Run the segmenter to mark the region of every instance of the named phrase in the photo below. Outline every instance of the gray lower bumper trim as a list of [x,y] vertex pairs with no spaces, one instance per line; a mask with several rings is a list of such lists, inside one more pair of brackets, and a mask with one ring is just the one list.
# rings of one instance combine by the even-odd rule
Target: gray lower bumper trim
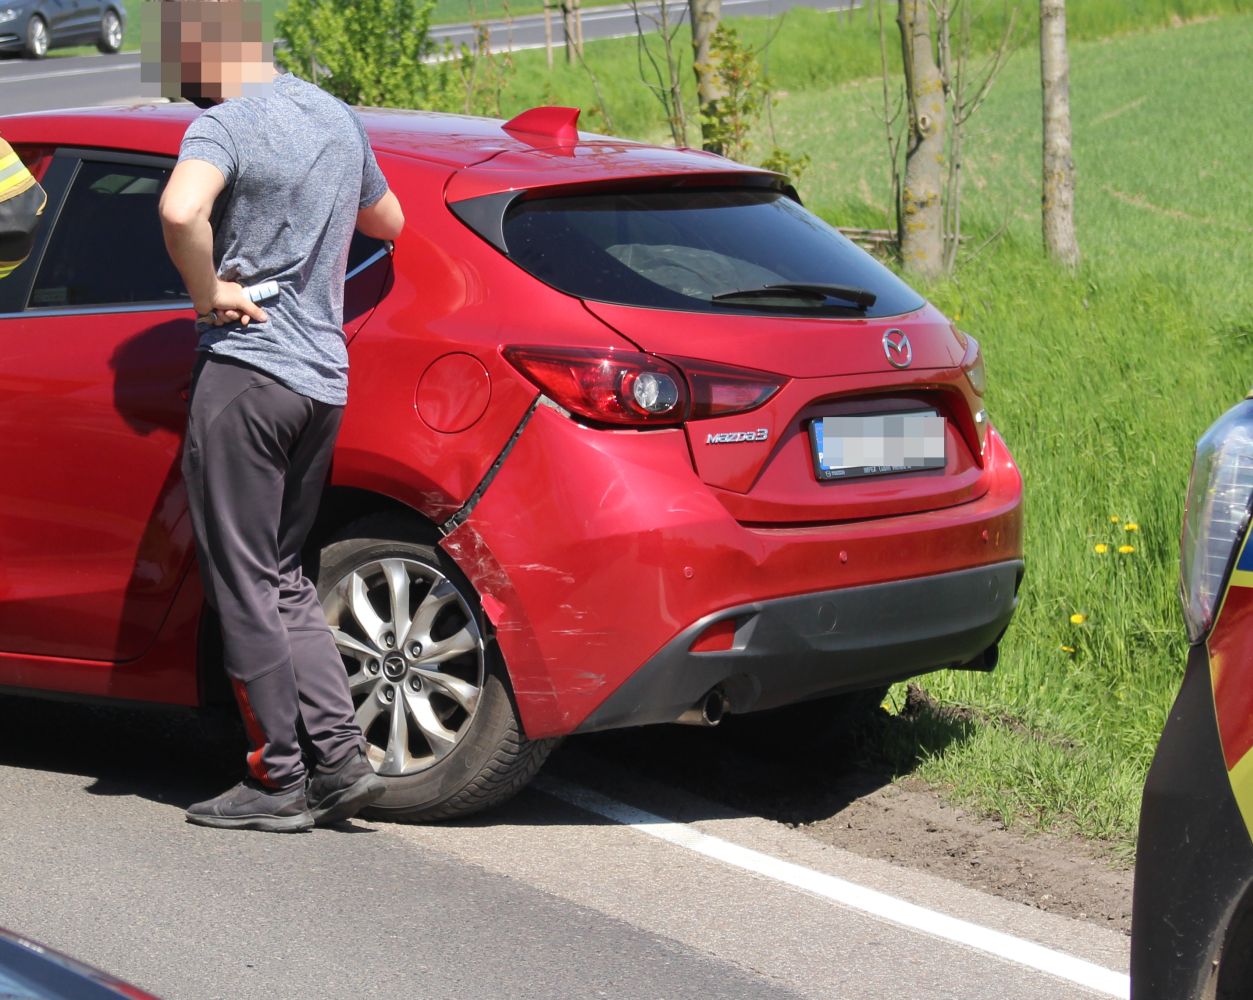
[[[733,713],[759,711],[830,694],[877,686],[944,667],[983,667],[982,654],[998,641],[1013,615],[1024,563],[1017,560],[940,575],[798,596],[750,604],[713,614],[686,629],[611,694],[576,730],[582,732],[673,721],[717,686],[721,686]],[[732,650],[692,653],[690,647],[711,624],[729,619],[736,621]]]

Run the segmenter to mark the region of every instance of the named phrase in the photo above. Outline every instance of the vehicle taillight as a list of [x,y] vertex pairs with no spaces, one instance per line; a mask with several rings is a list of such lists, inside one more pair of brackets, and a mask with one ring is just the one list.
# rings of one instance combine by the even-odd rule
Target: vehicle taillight
[[593,422],[621,425],[675,426],[689,420],[744,412],[761,406],[780,389],[786,380],[764,373],[690,359],[663,359],[646,353],[608,349],[513,346],[502,349],[503,357],[561,407]]
[[786,380],[770,374],[685,358],[672,358],[687,376],[692,392],[691,420],[750,411],[762,405],[778,392]]
[[974,393],[980,397],[985,396],[986,386],[986,374],[980,346],[977,340],[966,334],[966,349],[962,364],[963,369]]
[[[962,363],[962,368],[972,390],[981,402],[986,390],[986,373],[980,346],[976,339],[959,331],[965,346],[965,352]],[[973,415],[981,454],[985,445],[989,420],[987,410],[980,406]]]

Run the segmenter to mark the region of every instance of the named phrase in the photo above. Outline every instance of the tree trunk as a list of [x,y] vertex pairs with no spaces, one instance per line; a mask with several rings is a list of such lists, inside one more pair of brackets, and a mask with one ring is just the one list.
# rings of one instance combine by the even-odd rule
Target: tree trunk
[[902,262],[906,269],[928,279],[939,276],[944,270],[944,245],[942,192],[945,173],[946,123],[947,110],[943,83],[933,48],[929,0],[899,0],[898,12],[909,114],[909,130],[904,177],[901,194],[900,243]]
[[720,22],[721,10],[721,0],[688,0],[690,16],[695,71],[702,124],[702,144],[704,149],[721,154],[723,150],[719,142],[710,139],[706,119],[711,116],[719,99],[724,96],[717,74],[717,67],[711,54],[711,39]]
[[1042,222],[1045,247],[1050,256],[1072,270],[1077,267],[1080,257],[1074,223],[1075,170],[1072,152],[1068,60],[1065,21],[1065,0],[1041,0],[1040,29],[1043,118],[1043,167]]
[[552,0],[544,0],[544,6],[543,10],[544,16],[545,38],[545,44],[547,67],[551,72],[554,63],[553,56]]

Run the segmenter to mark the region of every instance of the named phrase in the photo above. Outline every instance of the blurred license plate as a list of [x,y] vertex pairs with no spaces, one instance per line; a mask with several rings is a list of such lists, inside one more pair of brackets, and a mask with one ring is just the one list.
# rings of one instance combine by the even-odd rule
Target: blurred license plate
[[810,426],[811,440],[817,475],[822,480],[841,479],[945,467],[945,420],[933,410],[913,413],[828,417],[813,421]]

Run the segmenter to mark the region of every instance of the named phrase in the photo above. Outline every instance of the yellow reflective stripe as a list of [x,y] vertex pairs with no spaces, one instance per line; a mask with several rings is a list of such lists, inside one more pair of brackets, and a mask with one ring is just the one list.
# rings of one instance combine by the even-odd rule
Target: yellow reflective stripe
[[18,162],[18,157],[16,153],[13,152],[0,156],[0,171],[3,171],[9,168],[13,163]]
[[1253,588],[1253,571],[1233,570],[1230,580],[1229,586],[1236,586]]
[[1229,775],[1235,799],[1243,817],[1251,839],[1253,839],[1253,750],[1251,750],[1230,770]]
[[8,264],[0,263],[0,279],[6,278],[16,270],[24,262],[18,262],[13,264]]
[[4,178],[13,174],[22,172],[26,169],[20,160],[14,154],[0,159],[0,178]]
[[0,200],[5,200],[23,193],[34,186],[35,182],[34,177],[23,167],[9,177],[0,177]]

